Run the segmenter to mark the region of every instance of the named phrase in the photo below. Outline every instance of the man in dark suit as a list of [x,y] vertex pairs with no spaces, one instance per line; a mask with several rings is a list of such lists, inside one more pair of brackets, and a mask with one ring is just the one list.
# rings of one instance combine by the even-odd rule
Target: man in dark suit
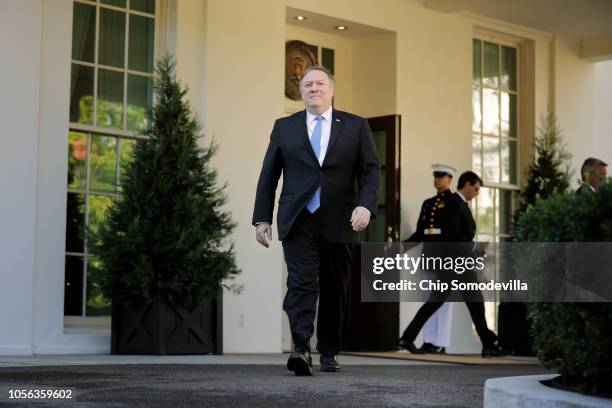
[[[452,253],[464,254],[473,254],[473,240],[476,230],[476,225],[469,207],[467,203],[478,195],[482,182],[480,178],[473,172],[467,171],[459,177],[456,193],[445,204],[445,228],[440,231],[441,238],[440,242],[449,242],[454,243],[444,250],[452,249]],[[481,355],[486,358],[505,355],[507,353],[497,344],[497,336],[488,328],[485,316],[483,299],[481,293],[465,293],[461,292],[483,346]],[[429,299],[419,310],[400,338],[399,346],[411,352],[420,352],[415,346],[414,341],[425,323],[433,313],[441,307],[443,303],[451,295],[450,291],[438,291],[431,294]],[[467,270],[461,278],[466,281],[477,281],[474,270]],[[440,275],[441,280],[447,278]]]
[[295,350],[288,359],[287,367],[297,375],[312,375],[310,340],[313,333],[317,298],[319,298],[319,310],[317,324],[317,349],[321,354],[321,371],[335,372],[340,369],[336,356],[339,351],[341,328],[345,307],[346,289],[352,261],[352,244],[358,242],[359,231],[365,229],[376,214],[380,172],[380,167],[369,126],[364,118],[333,109],[334,81],[332,74],[326,68],[317,65],[307,69],[300,80],[300,90],[306,109],[275,122],[261,171],[257,188],[253,218],[258,242],[268,248],[272,235],[271,227],[276,187],[282,172],[283,186],[278,203],[277,226],[288,270],[287,291],[283,307],[288,316]]
[[590,157],[586,159],[581,167],[581,176],[583,182],[576,192],[578,194],[596,192],[600,183],[605,182],[607,174],[607,163],[606,163],[599,159]]

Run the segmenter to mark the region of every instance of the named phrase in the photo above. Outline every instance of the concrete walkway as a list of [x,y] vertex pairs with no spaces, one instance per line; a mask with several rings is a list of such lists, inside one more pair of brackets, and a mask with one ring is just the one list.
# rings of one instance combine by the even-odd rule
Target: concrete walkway
[[[315,375],[311,377],[296,377],[285,369],[287,354],[265,355],[181,356],[112,356],[108,355],[0,357],[0,406],[58,406],[115,407],[326,407],[477,407],[482,406],[484,381],[489,378],[548,373],[547,369],[537,366],[471,366],[347,356],[339,357],[343,368],[341,373],[322,373],[315,362]],[[77,402],[58,401],[39,403],[26,403],[8,399],[8,389],[40,389],[49,388],[73,388]]]

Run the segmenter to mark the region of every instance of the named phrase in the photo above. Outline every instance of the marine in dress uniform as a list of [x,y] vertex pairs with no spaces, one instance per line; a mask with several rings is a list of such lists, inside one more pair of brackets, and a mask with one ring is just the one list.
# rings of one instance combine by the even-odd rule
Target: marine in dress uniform
[[[443,225],[439,242],[450,242],[453,250],[461,256],[473,256],[474,252],[473,240],[476,230],[476,225],[469,207],[467,203],[478,195],[482,182],[478,175],[468,170],[460,176],[457,185],[457,192],[446,202],[444,214],[442,219]],[[481,355],[486,358],[506,355],[507,351],[500,347],[496,334],[488,328],[485,316],[483,298],[481,292],[459,291],[459,293],[465,302],[483,347]],[[431,292],[429,300],[423,304],[400,338],[399,346],[413,353],[423,353],[413,345],[414,340],[425,323],[451,295],[450,291]],[[474,270],[467,270],[461,276],[463,280],[472,282],[477,281]],[[440,279],[449,279],[442,274]]]
[[[445,209],[448,201],[453,195],[450,189],[453,175],[457,171],[454,167],[444,164],[432,164],[434,180],[434,186],[437,190],[437,194],[423,202],[417,224],[417,229],[405,242],[419,243],[424,242],[440,242],[444,240],[443,232],[447,223],[447,215]],[[445,353],[445,348],[449,345],[452,308],[452,303],[447,303],[429,318],[423,329],[424,345],[419,349],[408,350],[420,353]]]

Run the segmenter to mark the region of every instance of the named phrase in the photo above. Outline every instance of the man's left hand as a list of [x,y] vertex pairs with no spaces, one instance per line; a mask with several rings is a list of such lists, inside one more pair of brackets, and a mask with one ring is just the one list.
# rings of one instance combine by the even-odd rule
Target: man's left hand
[[359,206],[354,209],[350,220],[353,230],[357,231],[361,231],[365,229],[368,225],[370,220],[370,212],[368,209]]

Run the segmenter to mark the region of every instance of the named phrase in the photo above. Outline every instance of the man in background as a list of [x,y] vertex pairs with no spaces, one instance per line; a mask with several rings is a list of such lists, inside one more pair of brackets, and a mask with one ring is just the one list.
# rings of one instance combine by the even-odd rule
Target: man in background
[[[452,198],[453,194],[450,188],[456,168],[446,164],[432,164],[433,176],[433,184],[436,190],[436,195],[427,199],[423,202],[417,223],[416,231],[407,239],[402,242],[416,244],[424,242],[441,242],[445,239],[443,232],[447,230],[446,207],[447,201]],[[400,341],[400,348],[404,348],[412,353],[418,354],[429,353],[445,353],[445,348],[449,345],[451,323],[452,303],[447,303],[435,312],[427,321],[423,330],[423,338],[424,342],[419,350],[412,342],[403,344]],[[404,245],[407,250],[411,245]]]
[[578,194],[596,192],[601,183],[605,182],[607,174],[607,164],[601,160],[596,158],[590,157],[585,160],[581,168],[581,176],[583,182],[576,192]]
[[[479,194],[482,182],[479,176],[471,171],[466,171],[459,178],[456,193],[447,201],[445,208],[446,230],[440,231],[446,242],[457,243],[457,247],[462,250],[466,249],[473,254],[473,240],[476,230],[476,225],[470,209],[467,203]],[[483,298],[480,292],[460,293],[465,302],[482,344],[482,358],[507,355],[506,351],[499,346],[496,334],[489,329],[486,322]],[[419,310],[400,338],[399,346],[410,351],[415,348],[413,343],[426,321],[438,310],[451,294],[451,291],[442,291],[432,292],[429,299]],[[462,275],[466,281],[477,281],[473,270],[468,270]],[[469,242],[469,246],[460,245]]]

